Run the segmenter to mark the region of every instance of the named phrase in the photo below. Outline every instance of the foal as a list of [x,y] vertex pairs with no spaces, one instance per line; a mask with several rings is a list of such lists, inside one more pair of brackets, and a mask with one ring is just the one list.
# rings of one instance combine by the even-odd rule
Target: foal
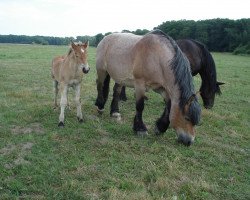
[[54,99],[54,106],[57,107],[57,99],[59,88],[58,86],[60,85],[61,98],[60,103],[61,110],[60,113],[58,127],[64,127],[64,111],[67,104],[67,100],[68,90],[69,87],[73,87],[75,90],[75,100],[77,108],[77,118],[79,122],[83,123],[83,118],[81,109],[80,94],[80,85],[83,77],[83,73],[87,74],[90,69],[87,60],[87,54],[88,42],[82,43],[76,43],[71,42],[71,46],[67,55],[55,57],[52,61],[52,65],[51,74],[54,81],[55,96]]

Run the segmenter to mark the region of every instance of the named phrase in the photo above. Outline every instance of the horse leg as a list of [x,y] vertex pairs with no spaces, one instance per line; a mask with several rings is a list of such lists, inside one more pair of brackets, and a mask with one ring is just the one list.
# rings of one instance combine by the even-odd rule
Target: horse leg
[[59,122],[58,126],[60,127],[64,127],[64,114],[65,108],[67,105],[67,98],[68,86],[63,84],[61,86],[62,90],[61,88],[61,99],[60,104],[61,110],[59,118]]
[[83,117],[81,109],[81,105],[80,94],[80,89],[81,87],[79,83],[77,86],[76,84],[75,91],[75,96],[76,94],[75,99],[77,110],[77,118],[80,123],[84,122],[83,121]]
[[136,83],[135,83],[136,101],[136,114],[134,120],[133,130],[138,134],[136,135],[147,135],[147,129],[144,123],[143,122],[142,118],[142,114],[144,107],[144,103],[145,97],[144,99],[145,92],[145,88],[144,84]]
[[97,106],[97,110],[101,115],[104,110],[104,107],[108,97],[109,91],[109,87],[110,77],[108,73],[103,71],[102,72],[98,71],[98,78],[96,82],[97,82],[97,89],[98,95],[95,104]]
[[159,135],[165,132],[168,128],[170,123],[169,116],[171,105],[171,100],[169,100],[165,102],[165,108],[163,113],[161,117],[156,121],[155,132],[156,135]]
[[117,83],[116,82],[113,88],[113,99],[111,104],[111,108],[110,115],[112,117],[117,118],[118,121],[121,120],[121,116],[119,112],[119,106],[118,104],[120,95],[122,88],[122,86]]
[[119,96],[119,99],[122,101],[126,101],[127,100],[126,93],[126,88],[127,87],[123,86],[121,92]]
[[58,81],[54,80],[54,109],[56,109],[58,107],[57,100],[59,88],[58,87],[58,83],[59,85]]

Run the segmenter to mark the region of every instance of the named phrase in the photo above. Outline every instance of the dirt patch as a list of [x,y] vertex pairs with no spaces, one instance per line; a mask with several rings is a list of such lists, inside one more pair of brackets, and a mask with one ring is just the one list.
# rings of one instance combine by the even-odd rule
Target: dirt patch
[[0,154],[4,156],[4,155],[8,155],[11,154],[15,149],[16,151],[16,146],[14,145],[7,145],[7,146],[1,149],[0,150]]
[[39,134],[43,134],[44,132],[44,130],[41,124],[39,123],[33,123],[28,126],[29,127],[13,126],[11,129],[11,131],[13,135],[27,134],[34,133]]
[[25,142],[27,143],[23,143],[16,145],[11,144],[1,149],[0,150],[0,155],[6,156],[7,155],[11,154],[15,155],[15,159],[14,159],[10,162],[5,164],[4,167],[7,169],[11,169],[17,166],[22,165],[30,164],[31,163],[23,158],[29,153],[32,148],[34,144],[30,142]]

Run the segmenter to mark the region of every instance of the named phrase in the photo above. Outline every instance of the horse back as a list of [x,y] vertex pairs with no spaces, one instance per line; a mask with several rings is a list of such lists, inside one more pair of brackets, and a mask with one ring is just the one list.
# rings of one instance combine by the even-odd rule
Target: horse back
[[202,48],[199,45],[198,46],[194,40],[185,39],[181,39],[176,41],[178,45],[182,51],[188,59],[190,63],[192,74],[195,75],[201,70],[202,66],[202,56],[203,56],[202,52]]
[[65,55],[61,56],[58,56],[54,58],[53,57],[52,63],[51,74],[52,78],[58,81],[59,81],[60,75],[60,70],[63,62],[65,58]]
[[139,41],[142,36],[138,36],[133,34],[127,33],[114,33],[107,36],[101,41],[97,47],[96,56],[96,65],[97,73],[100,71],[105,71],[118,83],[126,85],[131,85],[132,75],[133,50],[134,45]]

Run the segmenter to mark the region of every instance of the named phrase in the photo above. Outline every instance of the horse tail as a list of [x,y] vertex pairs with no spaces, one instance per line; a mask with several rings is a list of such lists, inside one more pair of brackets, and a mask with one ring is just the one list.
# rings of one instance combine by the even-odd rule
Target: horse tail
[[206,84],[208,84],[208,88],[210,88],[209,90],[214,92],[218,94],[221,94],[221,92],[219,88],[218,89],[216,82],[217,84],[217,76],[215,63],[213,58],[211,54],[208,50],[205,45],[195,40],[191,40],[201,49],[202,53],[202,68],[201,73],[203,73],[203,76],[206,80]]

